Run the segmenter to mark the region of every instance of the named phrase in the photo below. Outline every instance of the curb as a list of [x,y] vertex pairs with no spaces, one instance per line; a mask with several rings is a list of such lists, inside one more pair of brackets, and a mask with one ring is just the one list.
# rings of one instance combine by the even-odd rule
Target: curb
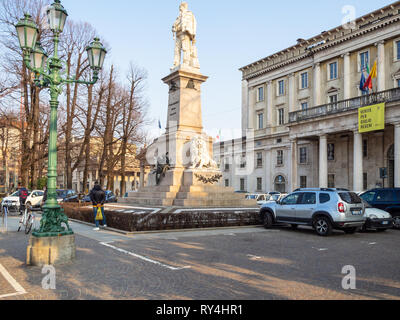
[[[108,227],[104,228],[100,227],[102,229],[107,231],[111,231],[117,233],[125,235],[135,235],[148,234],[177,233],[181,233],[197,231],[204,231],[227,230],[237,229],[252,228],[260,228],[263,226],[261,225],[251,225],[247,226],[236,226],[228,227],[200,228],[185,229],[165,230],[142,231],[134,232],[130,232],[112,228]],[[68,219],[71,221],[80,224],[86,225],[91,227],[95,227],[95,224],[73,219]]]

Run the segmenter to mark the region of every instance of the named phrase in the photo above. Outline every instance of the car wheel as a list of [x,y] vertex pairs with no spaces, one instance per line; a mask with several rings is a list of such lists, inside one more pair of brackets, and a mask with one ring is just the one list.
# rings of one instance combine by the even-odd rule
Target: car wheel
[[292,224],[291,227],[292,230],[297,230],[299,226],[295,224]]
[[273,221],[272,216],[270,212],[266,212],[264,215],[263,220],[263,224],[264,228],[268,229],[272,227]]
[[357,229],[356,227],[351,227],[353,228],[348,228],[344,229],[344,232],[347,234],[352,234],[356,233]]
[[328,218],[327,218],[323,216],[320,216],[315,219],[314,226],[316,231],[319,236],[324,236],[324,237],[328,236],[332,234],[332,225]]
[[400,216],[396,216],[398,217],[394,217],[394,226],[392,226],[396,229],[400,229]]
[[359,231],[362,232],[366,232],[367,231],[367,227],[365,223],[360,229]]

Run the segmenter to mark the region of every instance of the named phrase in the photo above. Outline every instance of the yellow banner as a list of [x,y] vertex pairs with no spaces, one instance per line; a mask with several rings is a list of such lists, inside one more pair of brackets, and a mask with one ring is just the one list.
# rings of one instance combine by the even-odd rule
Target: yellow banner
[[363,133],[381,130],[385,130],[385,103],[380,103],[382,104],[378,104],[365,107],[359,108],[359,133]]

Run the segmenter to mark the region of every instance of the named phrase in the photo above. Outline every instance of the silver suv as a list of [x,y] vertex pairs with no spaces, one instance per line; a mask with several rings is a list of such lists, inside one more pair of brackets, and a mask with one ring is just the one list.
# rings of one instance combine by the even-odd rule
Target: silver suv
[[365,224],[366,220],[365,213],[365,206],[361,199],[357,194],[344,189],[298,189],[294,192],[276,203],[267,203],[263,205],[260,212],[260,216],[265,228],[269,228],[276,223],[285,223],[289,224],[295,229],[300,225],[312,226],[320,236],[328,236],[332,234],[333,229],[339,229],[344,231],[348,234],[352,234]]

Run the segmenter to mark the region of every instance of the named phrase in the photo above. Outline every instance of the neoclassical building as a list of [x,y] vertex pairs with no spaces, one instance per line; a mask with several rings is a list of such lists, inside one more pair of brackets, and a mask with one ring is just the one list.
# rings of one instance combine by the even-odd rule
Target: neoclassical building
[[[298,39],[295,45],[241,68],[242,76],[242,126],[244,138],[214,144],[214,158],[220,162],[224,177],[222,183],[243,191],[254,192],[280,191],[289,192],[299,187],[338,187],[361,191],[380,186],[400,188],[400,2],[396,2],[357,19],[353,28],[342,26],[322,33],[308,40]],[[359,108],[384,103],[385,113],[385,129],[364,133],[359,131]],[[371,67],[377,61],[377,76],[373,81],[373,89],[367,93],[360,91],[361,71]],[[383,167],[388,175],[380,175]]]

